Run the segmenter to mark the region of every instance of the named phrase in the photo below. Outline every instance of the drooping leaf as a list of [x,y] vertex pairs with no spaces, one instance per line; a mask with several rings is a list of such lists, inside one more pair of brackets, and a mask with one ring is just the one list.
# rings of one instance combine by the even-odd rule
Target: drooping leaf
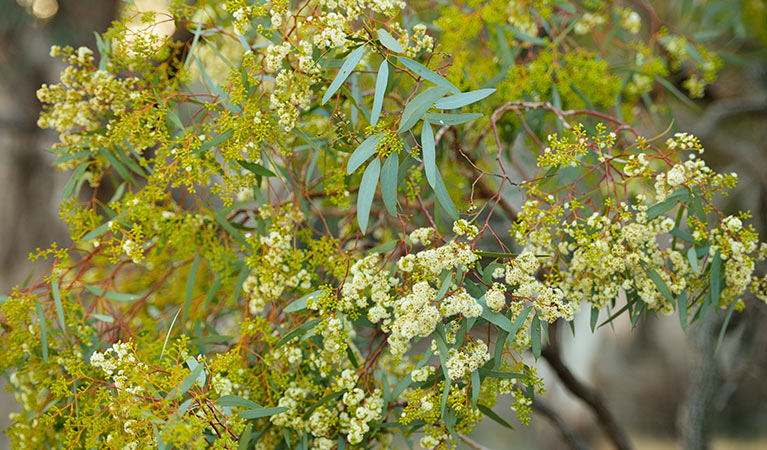
[[397,183],[397,178],[399,166],[399,158],[397,152],[392,152],[383,165],[381,172],[381,188],[383,200],[386,208],[389,214],[396,217],[397,213],[396,208],[396,201],[398,184]]
[[448,91],[456,94],[460,93],[460,90],[447,80],[441,76],[422,65],[410,59],[402,57],[398,57],[398,60],[406,67],[421,77],[439,86],[445,87]]
[[435,187],[437,169],[436,164],[435,142],[432,128],[430,123],[427,120],[423,125],[421,134],[422,156],[427,180],[430,186]]
[[652,280],[656,287],[667,300],[672,303],[675,301],[670,291],[661,277],[653,268],[642,262],[642,265],[648,277]]
[[242,160],[237,160],[237,163],[249,171],[259,176],[268,177],[275,177],[276,175],[270,170],[263,166],[259,164],[248,161]]
[[254,409],[243,411],[238,414],[241,418],[248,419],[254,419],[273,415],[281,413],[289,409],[285,407],[273,407],[271,408],[262,408]]
[[438,86],[429,89],[419,94],[410,101],[406,106],[401,118],[398,133],[402,133],[413,127],[418,121],[422,119],[427,111],[433,107],[434,103],[448,92],[447,88]]
[[370,210],[375,193],[379,178],[381,166],[379,158],[375,158],[367,167],[363,175],[360,185],[357,202],[357,219],[362,233],[365,233],[367,228]]
[[197,382],[199,378],[202,373],[204,367],[202,364],[198,364],[191,372],[182,382],[178,387],[178,388],[171,392],[171,398],[176,398],[183,395]]
[[323,291],[317,290],[298,299],[287,305],[283,310],[284,312],[288,313],[292,313],[303,310],[307,307],[307,302],[311,299],[315,298]]
[[349,54],[338,73],[327,90],[322,99],[322,104],[326,103],[341,86],[355,68],[363,56],[365,51],[365,45],[359,47]]
[[699,264],[698,263],[697,254],[694,246],[692,246],[688,249],[687,256],[688,260],[690,263],[692,270],[697,274],[701,273],[700,272]]
[[59,286],[57,277],[53,277],[51,284],[51,288],[54,301],[58,318],[63,332],[66,332],[66,324]]
[[382,45],[391,51],[396,53],[400,53],[404,51],[404,50],[400,43],[387,31],[383,29],[378,29],[377,34]]
[[385,97],[387,84],[389,75],[389,63],[384,58],[379,68],[376,81],[374,99],[370,122],[374,127],[378,122],[383,105],[383,101]]
[[350,157],[347,164],[347,174],[351,174],[376,152],[381,135],[375,134],[364,140],[354,151]]
[[686,290],[683,290],[677,298],[677,306],[679,317],[680,323],[683,331],[686,331],[688,319],[687,318],[687,303]]
[[295,337],[300,336],[304,334],[315,327],[315,326],[324,319],[316,318],[308,321],[298,327],[285,335],[275,344],[274,348],[275,350],[285,344],[289,341]]
[[436,125],[456,125],[477,119],[483,116],[482,114],[478,113],[445,114],[445,113],[426,113],[426,120]]
[[435,105],[436,108],[441,109],[456,109],[471,104],[475,103],[485,98],[494,93],[496,89],[481,89],[464,93],[461,93],[440,99]]
[[36,301],[36,309],[38,317],[40,330],[40,336],[41,348],[43,359],[46,364],[48,363],[48,355],[47,330],[47,325],[45,315],[42,307],[40,303]]
[[531,327],[531,347],[533,355],[537,361],[541,354],[541,324],[540,319],[537,312],[536,313],[532,320]]
[[450,197],[445,186],[441,176],[439,172],[435,172],[435,184],[433,188],[438,201],[452,219],[457,220],[459,216],[457,210]]
[[721,290],[721,275],[722,261],[720,253],[718,249],[711,262],[710,287],[711,304],[716,307],[718,306]]
[[243,407],[253,409],[261,408],[261,405],[251,401],[244,398],[233,395],[227,395],[221,397],[216,401],[220,406],[231,407]]

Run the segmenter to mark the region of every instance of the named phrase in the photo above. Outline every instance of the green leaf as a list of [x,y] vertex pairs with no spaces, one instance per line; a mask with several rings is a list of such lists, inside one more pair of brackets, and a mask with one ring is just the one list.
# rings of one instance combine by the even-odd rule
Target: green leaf
[[687,312],[687,303],[686,290],[683,290],[677,298],[677,305],[680,323],[683,330],[686,332],[687,324],[688,322],[687,317],[688,313]]
[[58,319],[63,332],[66,332],[66,325],[64,312],[59,287],[58,277],[53,277],[51,284],[52,293],[56,309]]
[[455,95],[443,98],[436,102],[435,107],[439,109],[456,109],[479,101],[487,97],[496,91],[496,89],[481,89],[464,93],[460,93]]
[[712,305],[718,306],[721,290],[721,275],[722,261],[721,256],[718,249],[712,260],[711,265],[710,282],[711,286],[710,290],[711,300]]
[[322,98],[322,104],[325,104],[341,86],[358,64],[365,52],[365,45],[359,47],[349,54],[335,78]]
[[317,290],[298,299],[292,302],[285,307],[283,311],[287,313],[292,313],[303,310],[307,307],[307,303],[309,299],[315,298],[323,291]]
[[689,190],[683,187],[673,192],[663,201],[650,206],[647,211],[647,219],[648,221],[656,218],[673,208],[679,201],[686,202],[689,198]]
[[513,427],[490,408],[484,405],[480,404],[479,403],[478,408],[481,412],[492,420],[506,428],[513,429]]
[[236,229],[232,225],[226,218],[226,210],[222,210],[214,213],[213,215],[215,220],[236,240],[245,246],[249,248],[250,246],[245,237]]
[[100,297],[102,296],[107,299],[115,301],[124,302],[129,302],[136,301],[143,297],[143,294],[129,294],[113,292],[109,291],[105,291],[101,288],[94,286],[89,285],[85,285],[86,289],[95,295]]
[[232,137],[235,130],[229,129],[211,139],[204,141],[197,150],[197,152],[202,152],[207,150],[222,143]]
[[289,409],[285,407],[273,407],[271,408],[262,408],[254,409],[243,411],[238,414],[241,418],[248,419],[254,419],[273,415],[281,413]]
[[360,229],[363,234],[365,233],[367,228],[370,210],[375,193],[379,178],[381,166],[379,158],[375,158],[367,167],[363,175],[360,185],[357,203],[357,218]]
[[107,232],[109,223],[107,222],[92,230],[79,239],[81,242],[88,241],[96,238]]
[[354,151],[347,162],[347,174],[351,174],[376,152],[381,135],[379,133],[366,138]]
[[36,308],[38,316],[40,329],[41,349],[44,362],[47,364],[48,362],[48,355],[47,332],[47,325],[46,320],[42,306],[38,301],[36,304]]
[[315,327],[315,326],[324,319],[316,318],[308,321],[285,335],[278,341],[274,348],[275,350],[285,344],[293,338],[304,334]]
[[484,115],[480,113],[443,114],[445,113],[426,113],[426,120],[437,125],[456,125],[477,119]]
[[404,51],[404,50],[400,43],[387,31],[383,29],[378,29],[377,34],[382,45],[391,51],[395,53],[400,53]]
[[199,252],[194,260],[187,279],[185,295],[185,302],[183,307],[182,320],[182,327],[183,327],[187,319],[193,293],[194,288],[196,283],[196,279],[199,266],[201,259]]
[[335,400],[342,396],[344,392],[342,391],[336,391],[328,394],[323,397],[317,402],[313,404],[308,408],[306,410],[303,416],[304,420],[308,420],[309,418],[316,409],[326,403],[332,400]]
[[449,89],[439,86],[429,89],[414,97],[406,106],[402,115],[399,127],[397,132],[402,133],[407,131],[414,126],[417,122],[423,118],[425,113],[432,107],[436,101],[447,93]]
[[116,159],[114,155],[107,151],[101,146],[98,151],[109,163],[119,174],[123,179],[127,179],[131,177],[130,173],[126,167]]
[[697,257],[697,253],[695,247],[691,246],[688,250],[687,255],[688,260],[690,263],[692,269],[696,274],[700,274],[700,270]]
[[176,398],[183,395],[197,382],[199,378],[202,373],[204,366],[199,363],[183,381],[179,387],[171,393],[171,398]]
[[718,351],[725,335],[726,330],[730,321],[736,306],[739,300],[733,300],[733,301],[728,309],[726,316],[718,337],[715,348],[714,355],[715,357],[718,353]]
[[451,199],[449,195],[439,172],[435,172],[435,186],[433,186],[434,191],[438,201],[452,219],[457,220],[459,216],[456,208]]
[[371,125],[375,126],[379,120],[386,92],[386,90],[389,74],[389,63],[384,59],[379,67],[376,81],[374,98],[370,121]]
[[512,328],[512,324],[509,318],[502,314],[494,311],[489,308],[486,303],[483,295],[477,301],[481,304],[482,308],[482,312],[481,317],[497,326],[498,328],[506,331],[510,333]]
[[541,325],[540,320],[537,311],[531,323],[531,340],[532,352],[536,360],[540,357],[541,353]]
[[515,28],[511,26],[506,26],[513,31],[515,38],[516,38],[522,41],[530,43],[534,45],[545,46],[549,43],[546,40],[526,34]]
[[396,217],[397,215],[396,207],[397,203],[397,190],[398,186],[397,182],[397,178],[399,166],[399,158],[397,152],[392,152],[383,165],[381,172],[381,188],[383,200],[386,208],[390,215]]
[[599,308],[593,307],[591,308],[590,327],[592,332],[594,332],[598,321],[600,311]]
[[259,164],[243,160],[237,160],[237,163],[249,171],[259,176],[268,177],[274,177],[277,175],[265,167]]
[[238,439],[238,450],[247,450],[249,445],[252,431],[252,424],[249,423],[244,429],[242,433]]
[[519,373],[502,372],[494,371],[482,368],[479,368],[479,374],[484,377],[489,377],[501,379],[524,379],[528,377],[525,374]]
[[85,172],[90,162],[85,161],[78,166],[74,171],[72,175],[62,191],[62,199],[66,199],[74,194],[75,186],[79,183]]
[[253,409],[261,408],[261,405],[246,399],[233,395],[228,395],[220,397],[216,402],[221,406],[228,407],[243,407]]
[[437,170],[436,164],[435,143],[433,132],[431,125],[428,121],[423,123],[421,134],[422,156],[427,180],[430,186],[435,187],[435,182]]
[[437,85],[445,88],[450,92],[457,94],[461,91],[447,80],[424,66],[410,59],[402,57],[398,57],[398,60],[407,68],[419,76]]
[[523,310],[514,322],[511,329],[509,333],[512,338],[515,336],[518,331],[523,325],[533,307],[534,306],[530,305]]
[[111,316],[94,313],[90,315],[92,316],[91,317],[95,318],[98,320],[109,323],[113,323],[115,319]]
[[651,279],[657,288],[661,293],[669,302],[673,303],[674,299],[670,291],[661,277],[653,268],[649,266],[644,262],[640,261],[640,262],[649,278]]
[[450,380],[448,373],[447,361],[449,357],[449,353],[443,328],[441,323],[438,323],[436,328],[435,339],[439,353],[439,357],[444,377],[446,381]]

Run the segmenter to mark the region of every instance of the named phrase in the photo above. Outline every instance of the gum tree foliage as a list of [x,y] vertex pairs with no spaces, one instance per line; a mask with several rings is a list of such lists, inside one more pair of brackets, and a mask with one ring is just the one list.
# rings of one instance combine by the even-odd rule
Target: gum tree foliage
[[[683,329],[707,314],[730,314],[744,306],[740,297],[748,290],[765,299],[765,279],[753,276],[755,265],[767,252],[744,213],[731,217],[716,209],[717,199],[738,182],[736,174],[717,174],[705,165],[699,140],[671,127],[644,136],[637,127],[673,122],[664,105],[667,98],[700,97],[723,63],[715,51],[678,32],[642,2],[474,1],[321,0],[302,2],[205,1],[173,4],[169,14],[136,13],[98,36],[98,49],[54,47],[51,54],[67,63],[59,84],[40,88],[40,126],[57,130],[56,167],[72,176],[63,193],[61,219],[68,224],[74,244],[35,252],[53,262],[51,271],[3,297],[0,366],[21,405],[9,433],[15,448],[347,448],[387,447],[396,434],[428,448],[454,448],[482,420],[529,423],[533,398],[545,389],[530,362],[540,356],[550,324],[590,313],[592,329],[626,314],[633,325],[646,316],[676,313]],[[189,39],[153,35],[150,24],[171,20]],[[513,409],[492,409],[500,395],[512,397]]]

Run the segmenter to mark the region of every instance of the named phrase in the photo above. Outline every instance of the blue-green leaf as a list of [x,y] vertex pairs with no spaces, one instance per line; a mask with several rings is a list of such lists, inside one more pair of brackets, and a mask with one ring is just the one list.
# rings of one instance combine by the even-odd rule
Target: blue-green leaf
[[711,268],[710,281],[711,285],[710,292],[712,305],[717,306],[719,301],[721,290],[721,275],[722,261],[719,249],[717,251],[712,259]]
[[679,295],[677,299],[677,305],[680,323],[683,330],[686,331],[687,325],[687,301],[686,292],[684,289]]
[[216,402],[221,406],[230,407],[243,407],[253,409],[261,408],[261,405],[246,399],[233,395],[228,395],[220,397]]
[[381,173],[381,188],[383,200],[386,208],[389,214],[396,217],[397,214],[396,209],[397,183],[397,178],[399,166],[399,158],[397,152],[392,152],[383,165]]
[[376,125],[379,119],[383,104],[383,101],[385,96],[389,73],[389,67],[388,62],[384,59],[381,64],[378,71],[376,82],[374,100],[371,115],[370,123],[374,126]]
[[293,313],[304,309],[307,307],[307,303],[309,299],[315,298],[323,291],[317,290],[298,299],[287,305],[283,310],[284,312],[289,313]]
[[55,305],[58,318],[63,331],[66,332],[66,325],[64,313],[58,281],[59,278],[53,277],[51,287]]
[[459,218],[457,210],[450,197],[445,186],[441,176],[438,171],[435,174],[435,184],[433,187],[436,197],[440,204],[445,210],[449,216],[455,220]]
[[400,53],[404,51],[404,50],[400,43],[387,31],[383,29],[379,29],[377,32],[380,41],[383,46],[395,53]]
[[531,340],[532,352],[536,360],[540,357],[541,353],[541,323],[537,311],[531,323]]
[[429,89],[416,96],[406,106],[401,118],[400,124],[398,129],[398,133],[402,133],[408,130],[414,126],[434,104],[437,100],[445,95],[449,89],[439,86]]
[[380,159],[376,158],[369,164],[364,173],[360,185],[357,203],[357,219],[362,233],[365,233],[367,228],[370,209],[375,193],[379,178],[381,166]]
[[252,430],[252,424],[248,424],[243,431],[238,439],[238,450],[247,450],[250,442]]
[[350,157],[347,164],[347,174],[351,174],[376,152],[380,137],[380,134],[375,134],[364,140],[354,151]]
[[722,342],[727,328],[730,320],[737,304],[739,300],[733,300],[733,301],[729,308],[721,329],[715,346],[714,355],[715,357],[718,353],[718,351]]
[[44,362],[47,363],[48,361],[48,355],[47,332],[47,326],[45,316],[41,305],[38,301],[36,304],[36,308],[38,316],[40,329],[41,349]]
[[199,378],[202,373],[204,366],[199,363],[183,381],[181,385],[175,390],[171,394],[171,398],[175,398],[183,395],[197,382]]
[[308,321],[298,327],[285,335],[275,344],[274,349],[276,349],[282,346],[295,337],[300,336],[304,334],[315,327],[315,326],[324,319],[316,318]]
[[245,246],[250,248],[250,245],[242,234],[236,229],[231,224],[227,219],[225,211],[220,211],[213,214],[215,220],[236,240]]
[[483,116],[483,114],[479,113],[445,114],[443,113],[426,113],[426,120],[436,125],[456,125],[477,119]]
[[690,263],[692,269],[696,274],[700,274],[700,270],[697,257],[697,253],[695,247],[691,246],[688,250],[687,254],[688,260]]
[[258,176],[269,177],[275,177],[276,175],[271,171],[265,167],[259,164],[243,160],[237,160],[237,163],[244,168]]
[[326,103],[341,86],[358,64],[365,52],[365,45],[359,47],[351,53],[349,54],[335,78],[322,98],[322,104]]
[[410,59],[402,57],[398,57],[399,61],[406,67],[417,74],[419,76],[435,84],[446,88],[451,92],[456,94],[460,93],[460,90],[447,80],[424,66]]
[[125,302],[130,302],[138,300],[144,295],[140,294],[129,294],[113,292],[109,291],[105,291],[101,288],[94,286],[89,285],[85,285],[85,288],[92,293],[97,296],[102,296],[107,299],[116,301]]
[[646,264],[642,261],[642,265],[645,271],[648,276],[653,282],[657,288],[666,299],[673,304],[674,300],[673,296],[660,275],[651,267]]
[[432,128],[430,123],[427,121],[422,125],[421,139],[423,162],[427,180],[430,186],[434,187],[435,185],[437,169],[436,165],[435,142]]
[[461,93],[440,99],[436,104],[435,107],[439,109],[456,109],[479,101],[494,93],[496,89],[481,89],[464,93]]
[[281,413],[289,409],[285,407],[274,407],[272,408],[264,408],[254,409],[243,411],[238,414],[241,418],[248,419],[254,419],[273,415]]
[[482,307],[482,312],[481,317],[497,326],[499,328],[508,332],[511,332],[512,324],[509,318],[502,314],[494,311],[487,306],[484,296],[483,296],[476,300]]

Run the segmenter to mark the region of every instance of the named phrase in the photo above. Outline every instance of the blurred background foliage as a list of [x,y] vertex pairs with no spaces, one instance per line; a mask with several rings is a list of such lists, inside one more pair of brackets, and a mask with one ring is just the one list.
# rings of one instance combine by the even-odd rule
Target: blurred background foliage
[[[586,317],[575,319],[581,331],[575,338],[563,333],[563,354],[576,375],[598,389],[623,425],[627,428],[637,448],[699,448],[709,435],[712,449],[767,449],[767,326],[767,304],[746,298],[747,310],[730,325],[721,351],[714,357],[712,350],[720,325],[716,316],[683,334],[674,317],[644,321],[631,333],[627,318],[591,335]],[[94,31],[104,32],[112,21],[134,4],[141,10],[163,11],[170,0],[0,0],[0,234],[0,286],[4,292],[22,281],[33,268],[26,258],[28,251],[55,241],[65,245],[67,234],[59,222],[57,210],[64,177],[52,168],[53,157],[45,152],[55,138],[35,125],[41,107],[34,93],[43,82],[55,82],[62,67],[47,55],[51,44],[95,47]],[[767,240],[767,0],[655,0],[648,2],[662,19],[720,52],[725,65],[718,79],[694,105],[668,98],[677,127],[700,136],[709,165],[718,172],[738,172],[741,182],[722,209],[728,214],[743,209],[751,210],[761,240]],[[609,447],[590,413],[554,383],[546,383],[550,390],[543,398],[563,413],[562,417],[592,447]],[[520,448],[559,449],[564,445],[545,411],[540,411],[530,427],[511,432]],[[509,438],[485,422],[477,431],[478,440],[491,448],[508,448]],[[11,395],[3,392],[0,401],[0,429],[8,427],[8,412],[15,410]],[[668,125],[665,114],[655,123],[644,124],[649,134]],[[643,13],[646,0],[622,2]],[[9,447],[4,435],[0,439],[0,450]],[[685,77],[681,72],[676,80],[679,89]],[[171,35],[173,28],[156,30]],[[540,362],[542,373],[548,369]]]

